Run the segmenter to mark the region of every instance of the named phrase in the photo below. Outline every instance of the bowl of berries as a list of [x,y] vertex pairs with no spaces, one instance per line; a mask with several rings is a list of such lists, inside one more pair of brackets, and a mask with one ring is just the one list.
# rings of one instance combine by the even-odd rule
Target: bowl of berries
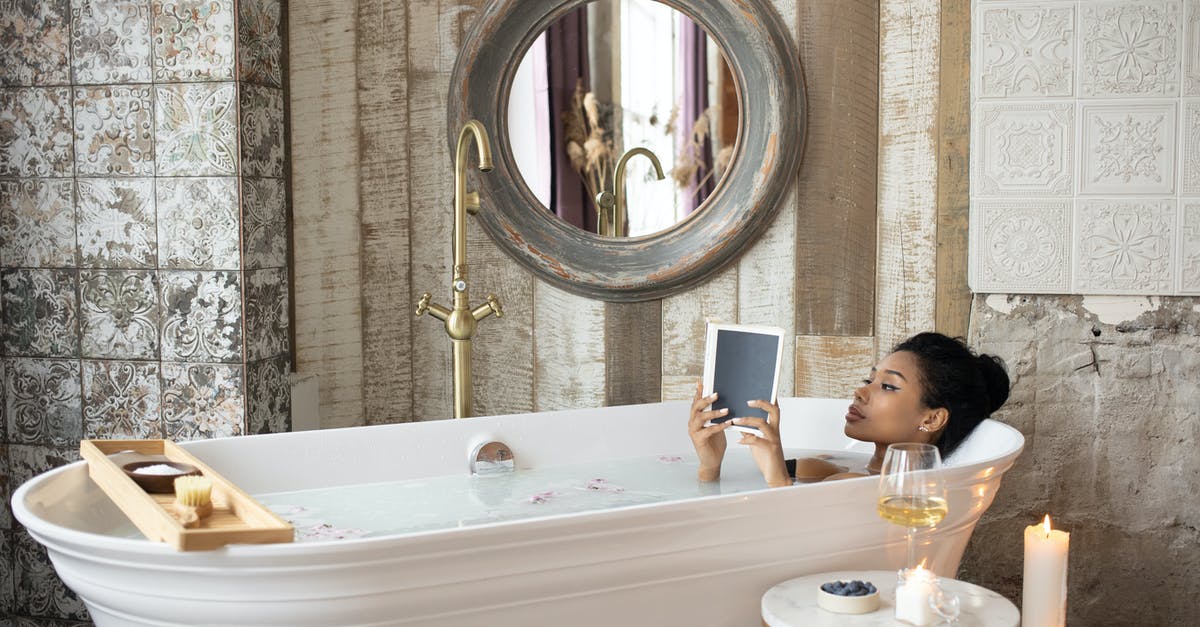
[[878,590],[872,583],[858,580],[844,581],[839,580],[831,582],[823,583],[818,590],[818,606],[827,611],[844,614],[861,614],[874,611],[880,607],[880,596]]

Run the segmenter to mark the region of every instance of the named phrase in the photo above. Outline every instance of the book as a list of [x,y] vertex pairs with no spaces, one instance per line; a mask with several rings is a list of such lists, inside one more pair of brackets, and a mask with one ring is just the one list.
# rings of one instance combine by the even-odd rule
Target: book
[[[778,382],[783,350],[783,329],[775,327],[713,323],[707,325],[703,391],[704,396],[716,392],[719,396],[709,409],[729,409],[728,415],[712,422],[721,422],[742,417],[768,418],[764,410],[748,406],[747,401],[764,400],[771,403],[777,403]],[[738,425],[730,428],[758,434],[758,429]]]

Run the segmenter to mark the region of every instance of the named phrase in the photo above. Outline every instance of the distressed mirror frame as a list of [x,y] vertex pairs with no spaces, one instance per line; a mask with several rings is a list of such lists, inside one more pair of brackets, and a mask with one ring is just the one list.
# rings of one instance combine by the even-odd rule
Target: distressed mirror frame
[[[588,0],[498,0],[489,4],[474,24],[458,56],[450,84],[448,119],[450,152],[453,156],[459,130],[468,119],[479,119],[492,134],[495,170],[485,174],[471,167],[469,189],[479,190],[481,207],[476,217],[502,250],[536,275],[569,292],[607,301],[624,302],[656,299],[693,287],[736,259],[770,225],[799,167],[803,153],[806,123],[805,91],[799,55],[786,25],[768,0],[658,0],[690,16],[722,47],[736,83],[740,112],[733,159],[723,179],[703,206],[669,230],[635,238],[608,238],[579,229],[550,214],[536,198],[518,171],[509,140],[507,122],[509,87],[523,57],[538,35],[557,19]],[[748,86],[753,86],[754,97],[748,97]]]

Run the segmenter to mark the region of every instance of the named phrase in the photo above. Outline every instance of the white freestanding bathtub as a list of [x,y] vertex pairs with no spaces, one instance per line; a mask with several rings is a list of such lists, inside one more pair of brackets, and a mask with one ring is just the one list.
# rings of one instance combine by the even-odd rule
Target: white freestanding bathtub
[[[760,595],[777,582],[800,575],[830,570],[899,568],[904,558],[903,530],[885,523],[875,515],[877,480],[870,478],[708,496],[607,510],[378,537],[287,544],[230,546],[216,551],[180,553],[160,544],[127,537],[128,521],[88,477],[84,461],[37,476],[15,491],[14,514],[47,550],[61,578],[83,599],[97,625],[492,625],[758,625]],[[252,494],[356,484],[364,482],[466,473],[468,454],[478,442],[496,439],[509,444],[517,458],[517,470],[577,464],[584,461],[675,454],[694,467],[694,457],[685,427],[688,402],[668,403],[428,422],[191,442],[185,448]],[[950,514],[931,534],[926,550],[936,573],[953,575],[976,522],[992,501],[1002,476],[1023,448],[1023,437],[1012,427],[987,420],[948,463]],[[782,399],[784,447],[836,450],[872,450],[841,435],[846,400]]]

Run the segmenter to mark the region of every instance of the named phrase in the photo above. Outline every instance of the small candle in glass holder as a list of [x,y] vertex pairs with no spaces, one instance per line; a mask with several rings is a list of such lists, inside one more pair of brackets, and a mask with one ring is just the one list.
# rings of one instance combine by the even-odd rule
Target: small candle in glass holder
[[896,619],[917,626],[924,626],[933,625],[937,619],[930,604],[930,598],[933,594],[937,585],[937,577],[931,571],[924,569],[923,564],[914,569],[905,569],[900,571],[900,580],[896,588],[895,615]]

